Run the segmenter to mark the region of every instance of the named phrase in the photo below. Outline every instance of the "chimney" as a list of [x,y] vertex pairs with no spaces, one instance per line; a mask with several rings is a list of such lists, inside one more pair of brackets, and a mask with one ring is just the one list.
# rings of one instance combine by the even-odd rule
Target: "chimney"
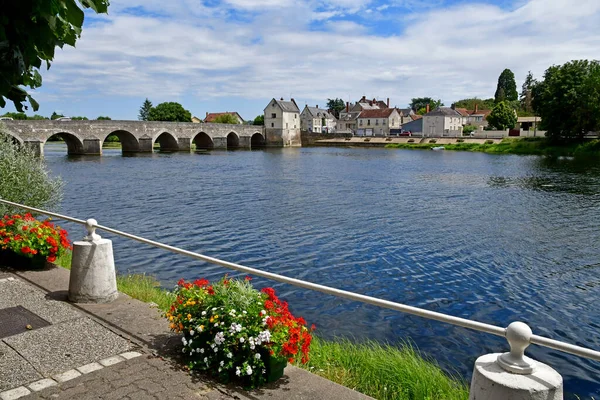
[[429,102],[426,106],[426,113],[429,113],[430,111],[430,106]]
[[386,105],[387,103],[387,108],[391,108],[389,107],[390,103],[390,99],[388,98],[387,98],[387,102]]
[[365,102],[366,101],[366,97],[363,95],[361,99],[361,102]]
[[478,111],[478,105],[476,102],[475,107],[475,113],[479,112]]
[[319,105],[316,105],[317,110],[319,107]]
[[206,117],[208,117],[208,114],[210,113],[206,112]]
[[455,103],[452,103],[451,108],[453,110],[455,110]]
[[348,114],[349,110],[349,102],[346,102],[346,111]]
[[374,103],[376,103],[376,99],[374,97],[372,101]]
[[285,99],[282,97],[279,99],[282,101]]

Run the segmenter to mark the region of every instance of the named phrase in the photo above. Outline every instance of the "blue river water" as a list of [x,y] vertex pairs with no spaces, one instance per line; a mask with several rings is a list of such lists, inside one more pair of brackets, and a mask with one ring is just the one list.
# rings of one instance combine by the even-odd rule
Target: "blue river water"
[[[311,148],[252,151],[217,151],[199,154],[152,154],[124,157],[119,150],[105,150],[102,157],[67,157],[65,147],[51,143],[44,149],[50,169],[67,183],[61,212],[84,219],[93,217],[102,224],[193,251],[272,272],[504,327],[516,319],[530,324],[534,333],[600,350],[600,164],[595,160],[556,159],[528,156],[381,149]],[[259,287],[272,286],[290,303],[292,311],[317,325],[317,332],[324,337],[346,336],[360,341],[367,338],[392,343],[411,341],[426,355],[434,357],[444,369],[470,380],[474,360],[481,354],[508,350],[505,339],[256,278],[252,281]],[[154,274],[169,288],[180,278],[220,278],[227,270],[114,236],[103,235],[112,239],[118,271]],[[529,346],[527,354],[558,369],[565,380],[565,391],[583,398],[600,397],[600,363],[537,346]],[[65,224],[74,240],[84,235],[82,227]]]

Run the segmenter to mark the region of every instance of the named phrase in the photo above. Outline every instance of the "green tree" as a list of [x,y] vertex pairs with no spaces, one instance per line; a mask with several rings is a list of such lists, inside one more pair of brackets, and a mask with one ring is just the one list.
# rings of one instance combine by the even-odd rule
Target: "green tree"
[[521,110],[529,114],[533,113],[532,98],[532,92],[534,87],[537,83],[532,74],[531,71],[529,71],[524,82],[522,86],[522,90],[520,96],[520,102]]
[[55,120],[59,118],[64,117],[64,115],[56,113],[57,112],[53,112],[50,119],[53,120]]
[[513,72],[509,69],[505,69],[500,75],[498,79],[497,88],[494,97],[496,104],[505,100],[514,101],[518,99],[518,93],[516,87],[515,77]]
[[22,112],[7,112],[1,117],[6,117],[11,118],[14,120],[27,120],[28,118],[26,114]]
[[422,110],[425,111],[428,103],[430,107],[430,110],[434,110],[434,109],[445,105],[443,103],[440,99],[435,100],[430,97],[423,97],[421,98],[412,98],[411,101],[410,106],[414,111],[418,113]]
[[49,69],[57,46],[61,48],[65,45],[75,46],[76,40],[80,37],[84,20],[84,13],[82,9],[90,8],[99,13],[107,13],[109,0],[29,0],[25,1],[5,1],[1,2],[2,14],[0,21],[0,107],[5,107],[7,99],[13,102],[16,109],[21,112],[29,107],[24,104],[28,101],[34,111],[38,111],[39,105],[27,92],[23,87],[34,89],[42,86],[42,78],[39,71],[44,61]]
[[474,110],[477,104],[478,110],[490,110],[494,107],[495,103],[493,98],[487,99],[469,98],[467,99],[462,99],[456,102],[455,103],[455,107],[460,108],[464,108],[468,110]]
[[176,102],[165,102],[151,108],[148,114],[148,121],[163,121],[186,122],[191,122],[191,114],[189,110],[184,109],[182,105]]
[[492,126],[499,130],[503,130],[512,128],[516,125],[517,121],[517,116],[514,109],[510,105],[507,101],[497,103],[490,114],[487,118],[488,123]]
[[84,116],[75,116],[70,118],[72,119],[70,120],[88,120],[88,118]]
[[264,115],[262,114],[256,117],[253,122],[253,125],[262,126],[264,125]]
[[[0,198],[38,208],[52,209],[59,205],[63,191],[63,184],[60,178],[52,178],[42,158],[37,156],[31,148],[17,144],[13,138],[4,132],[4,128],[0,125],[0,177]],[[22,212],[22,210],[0,204],[0,215],[16,212]]]
[[563,139],[582,139],[585,134],[591,131],[600,131],[600,61],[576,60],[558,66],[552,66],[545,71],[544,79],[532,88],[532,103],[535,114],[541,117],[541,128],[547,131],[546,136],[554,140]]
[[28,119],[30,120],[46,120],[50,119],[41,115],[36,114],[32,116],[29,116]]
[[140,108],[139,112],[138,119],[142,121],[148,121],[150,112],[153,106],[151,102],[148,98],[146,98],[143,104]]
[[107,116],[100,116],[95,119],[97,120],[111,120],[111,118]]
[[218,115],[214,120],[214,123],[233,124],[239,124],[239,121],[234,115],[230,114],[220,114],[222,115]]
[[328,99],[327,102],[327,109],[331,111],[336,118],[339,118],[339,113],[345,109],[345,104],[343,100],[344,99],[336,98],[334,99]]

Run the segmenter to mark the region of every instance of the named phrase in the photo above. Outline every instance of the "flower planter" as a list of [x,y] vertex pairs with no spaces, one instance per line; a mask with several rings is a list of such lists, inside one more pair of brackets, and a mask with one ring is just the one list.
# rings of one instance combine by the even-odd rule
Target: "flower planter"
[[9,250],[0,250],[0,265],[10,267],[22,269],[43,269],[46,265],[46,257],[37,255],[30,257],[20,255]]
[[275,382],[283,376],[285,367],[287,366],[287,361],[284,357],[279,357],[269,356],[266,360],[265,364],[266,374],[266,382],[268,383]]

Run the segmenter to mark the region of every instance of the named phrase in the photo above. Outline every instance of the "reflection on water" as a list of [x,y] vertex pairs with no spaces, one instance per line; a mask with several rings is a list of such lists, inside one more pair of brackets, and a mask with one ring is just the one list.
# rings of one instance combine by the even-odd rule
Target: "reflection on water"
[[[432,310],[502,326],[519,319],[530,324],[535,333],[600,350],[600,318],[597,311],[600,298],[600,252],[598,248],[600,227],[600,167],[597,162],[522,156],[499,156],[473,153],[372,149],[312,148],[259,151],[213,151],[210,155],[157,153],[122,157],[120,150],[106,149],[103,157],[65,157],[64,150],[47,145],[46,158],[54,172],[63,176],[68,185],[62,211],[81,218],[93,217],[103,224],[198,252],[274,272]],[[257,285],[274,285],[292,305],[293,311],[316,323],[322,336],[341,335],[398,342],[410,338],[426,353],[435,356],[444,368],[458,371],[468,380],[476,356],[508,349],[506,342],[499,338],[255,278]],[[220,277],[226,270],[113,236],[116,261],[120,271],[155,273],[167,286],[179,278]],[[584,396],[600,396],[600,364],[531,345],[528,354],[555,367],[564,377],[566,390]],[[83,235],[81,227],[70,227],[73,238]]]

